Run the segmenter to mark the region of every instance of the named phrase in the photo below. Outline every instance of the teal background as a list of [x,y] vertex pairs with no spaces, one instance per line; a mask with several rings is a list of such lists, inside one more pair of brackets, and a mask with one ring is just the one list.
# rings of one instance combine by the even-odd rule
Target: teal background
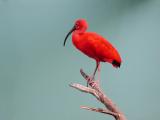
[[119,51],[122,57],[123,61],[122,65],[120,69],[114,69],[110,64],[102,63],[101,68],[101,85],[103,89],[107,94],[127,116],[128,120],[156,120],[160,119],[160,68],[160,12],[160,0],[0,0],[0,120],[76,120],[114,120],[111,116],[101,114],[80,109],[81,104],[96,107],[103,107],[95,98],[90,95],[76,91],[67,85],[74,82],[86,85],[78,70],[82,68],[88,73],[92,73],[95,66],[95,62],[77,51],[73,46],[70,37],[65,48],[62,46],[64,38],[68,31],[72,28],[74,21],[78,18],[85,18],[88,22],[90,27],[88,31],[95,31],[107,38]]

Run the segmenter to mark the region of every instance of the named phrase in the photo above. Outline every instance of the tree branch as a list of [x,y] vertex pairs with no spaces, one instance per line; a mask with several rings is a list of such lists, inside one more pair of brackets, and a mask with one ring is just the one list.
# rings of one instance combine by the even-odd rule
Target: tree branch
[[112,101],[111,99],[110,99],[104,94],[99,85],[96,81],[97,80],[92,79],[81,69],[80,71],[81,75],[82,75],[89,85],[91,87],[87,87],[76,83],[70,84],[70,86],[79,90],[82,92],[89,93],[96,97],[98,101],[100,101],[106,108],[107,109],[98,108],[94,108],[85,106],[81,107],[81,108],[93,111],[102,113],[111,115],[117,120],[126,120],[126,118],[124,114],[120,111]]
[[102,113],[110,115],[117,117],[118,117],[118,114],[110,111],[106,109],[99,108],[95,108],[86,106],[81,106],[82,109],[84,109],[88,110]]
[[93,95],[98,99],[99,99],[99,98],[98,94],[96,90],[82,85],[80,84],[74,83],[69,85],[71,86],[69,87],[72,87],[81,91],[82,92],[89,93]]

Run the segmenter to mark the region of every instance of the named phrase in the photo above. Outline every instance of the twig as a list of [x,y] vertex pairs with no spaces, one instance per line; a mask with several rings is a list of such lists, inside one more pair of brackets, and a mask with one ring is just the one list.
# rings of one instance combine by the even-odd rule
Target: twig
[[106,109],[99,108],[95,108],[86,106],[81,106],[82,110],[83,109],[89,110],[102,113],[110,115],[117,117],[118,117],[118,114],[110,111]]
[[81,91],[82,92],[89,93],[93,95],[98,99],[100,99],[96,90],[82,85],[80,84],[74,83],[69,85],[71,86],[69,87],[72,87]]
[[70,84],[70,86],[79,90],[86,93],[89,93],[96,97],[98,101],[100,101],[106,108],[107,109],[97,108],[89,107],[85,106],[81,107],[81,108],[93,111],[102,113],[111,115],[117,120],[126,120],[126,118],[124,114],[120,111],[112,101],[112,100],[107,97],[103,92],[100,87],[94,79],[91,79],[81,68],[80,72],[81,74],[87,82],[87,84],[88,82],[90,87],[87,87],[76,83]]

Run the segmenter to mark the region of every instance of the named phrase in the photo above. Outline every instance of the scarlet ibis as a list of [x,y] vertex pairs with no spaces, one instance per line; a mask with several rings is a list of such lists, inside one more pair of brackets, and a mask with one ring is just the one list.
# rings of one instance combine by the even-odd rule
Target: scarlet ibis
[[100,35],[94,32],[86,32],[88,25],[85,19],[79,19],[77,20],[76,20],[74,25],[73,27],[66,36],[63,45],[65,46],[66,41],[70,34],[72,33],[72,42],[76,48],[89,57],[95,59],[96,63],[96,67],[93,73],[93,79],[95,75],[98,67],[100,64],[100,62],[107,62],[113,65],[113,67],[117,68],[120,67],[122,61],[120,55],[115,47],[106,39]]

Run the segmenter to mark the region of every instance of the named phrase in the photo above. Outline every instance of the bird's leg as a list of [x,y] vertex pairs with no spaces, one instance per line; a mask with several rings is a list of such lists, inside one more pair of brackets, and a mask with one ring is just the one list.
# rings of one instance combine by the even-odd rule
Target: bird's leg
[[[95,72],[96,74],[97,69],[98,71],[98,80],[94,81],[93,86],[95,86],[95,85],[99,87],[100,81],[100,62],[97,62],[96,71]],[[94,75],[93,80],[95,76],[95,75],[94,73]]]
[[96,62],[96,67],[94,71],[92,78],[93,77],[94,80],[95,75],[100,63],[97,61]]
[[100,85],[100,72],[101,68],[99,67],[101,67],[99,63],[98,68],[98,77],[97,84]]
[[96,67],[92,76],[91,75],[91,80],[87,81],[87,88],[89,83],[89,82],[93,82],[93,81],[95,77],[96,72],[100,64],[100,62],[98,61],[96,61]]

